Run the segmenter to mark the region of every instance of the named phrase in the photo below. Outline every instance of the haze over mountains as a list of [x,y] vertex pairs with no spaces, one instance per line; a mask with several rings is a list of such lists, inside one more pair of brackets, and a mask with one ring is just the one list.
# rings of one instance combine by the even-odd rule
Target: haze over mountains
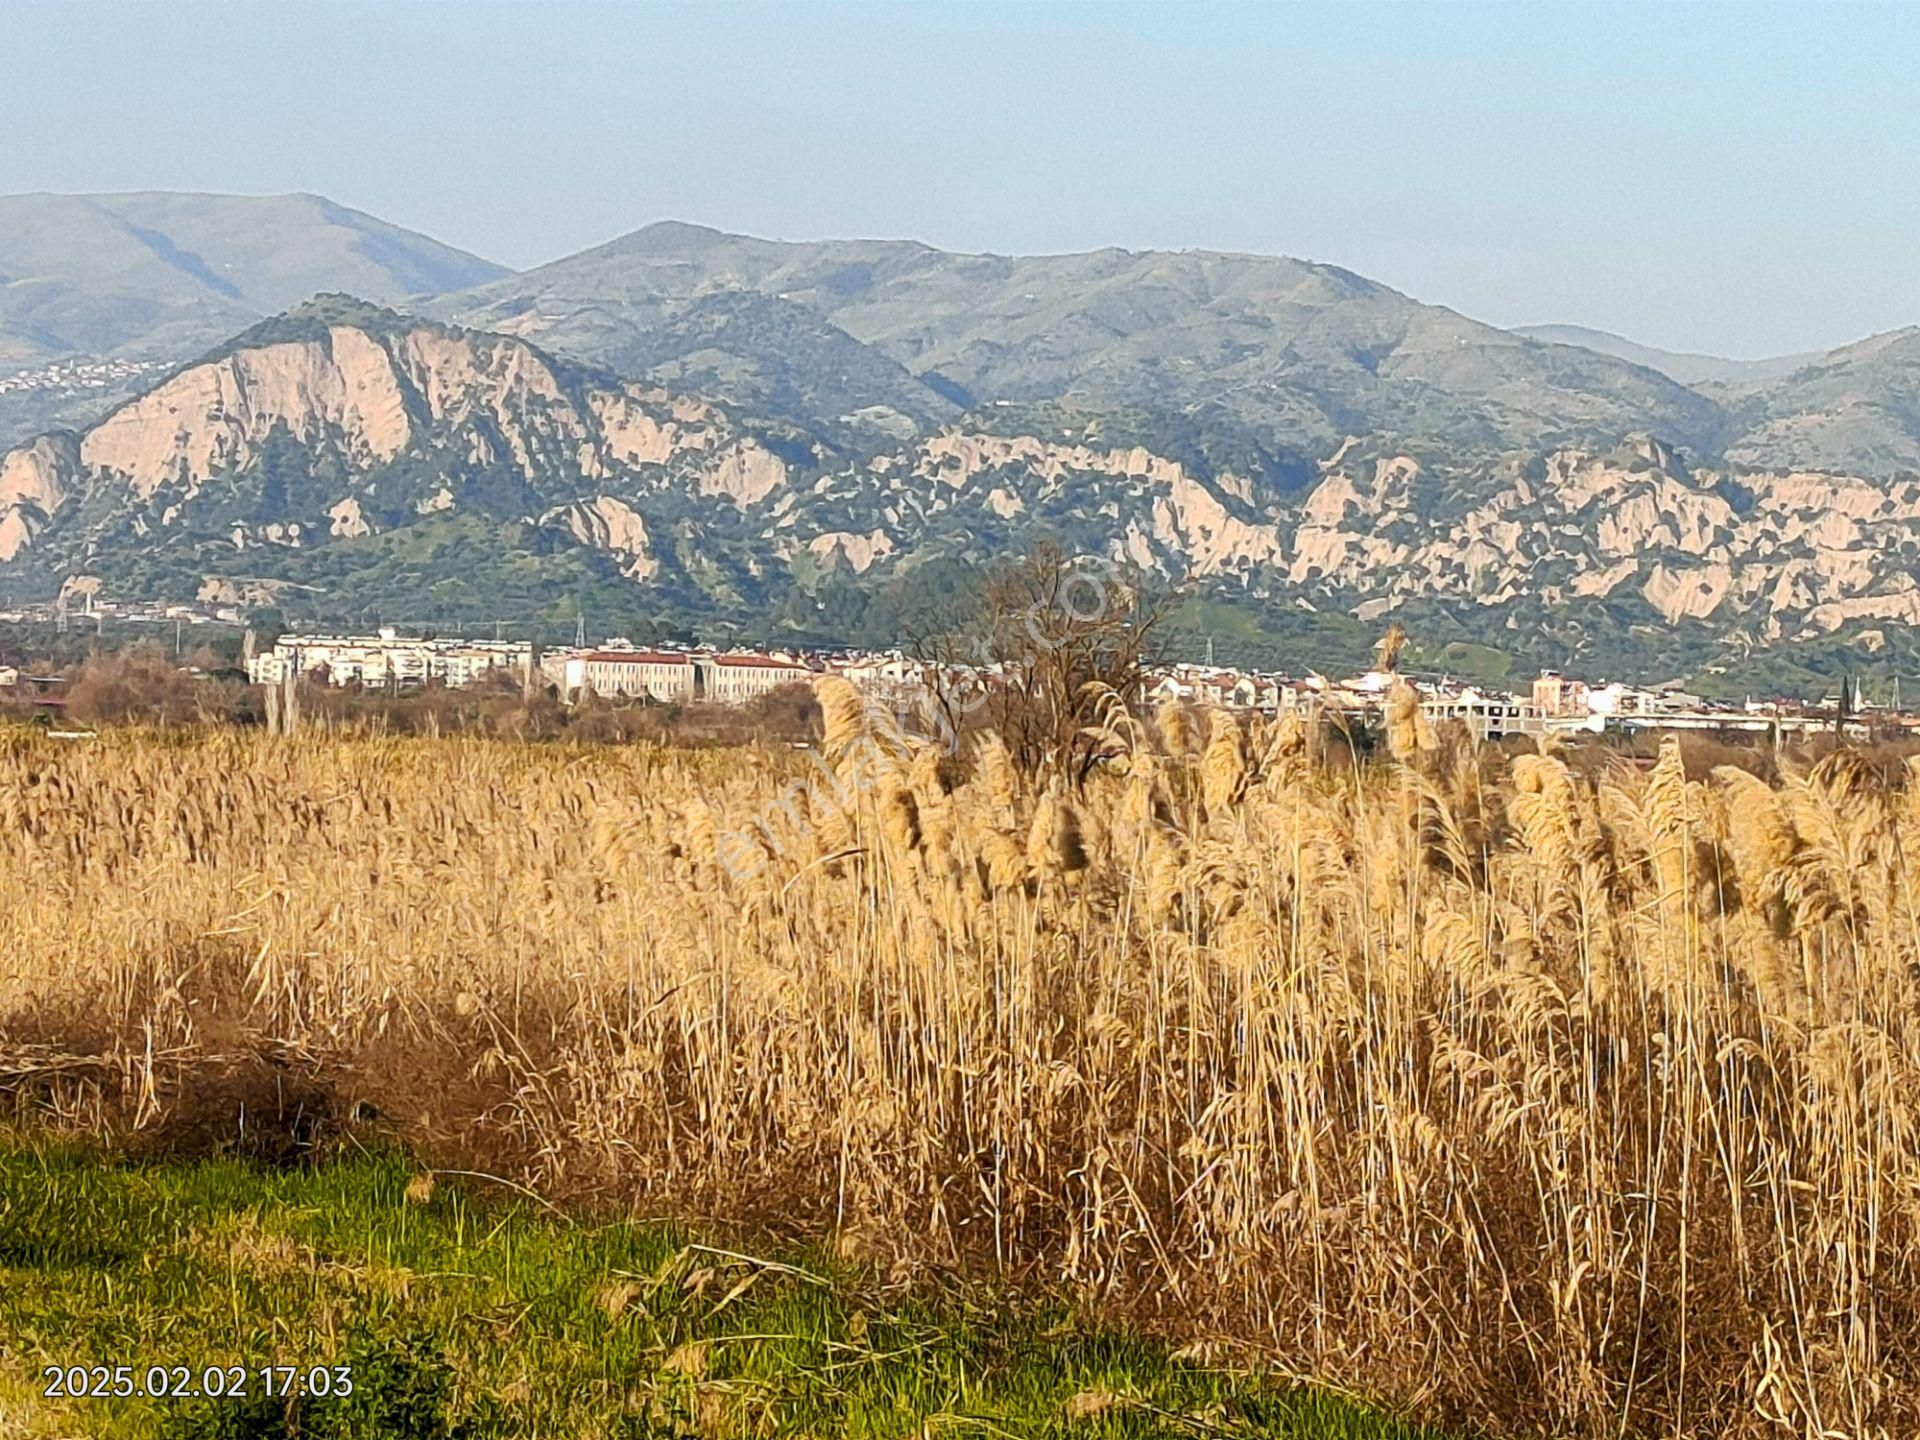
[[[1895,331],[1824,355],[1747,363],[1661,352],[1572,326],[1502,331],[1324,263],[1197,251],[1018,257],[958,255],[899,241],[772,242],[668,222],[519,275],[317,197],[137,196],[0,198],[0,373],[74,355],[199,365],[70,394],[45,385],[0,389],[0,446],[61,423],[75,429],[0,458],[0,583],[56,587],[83,573],[105,587],[280,600],[321,612],[430,597],[465,614],[593,601],[658,615],[759,617],[819,630],[932,564],[988,558],[1041,529],[1165,576],[1188,575],[1261,614],[1378,615],[1385,607],[1455,606],[1462,638],[1540,629],[1573,655],[1604,631],[1647,626],[1741,655],[1810,633],[1884,646],[1878,626],[1920,621],[1912,559],[1920,539],[1920,330]],[[153,392],[93,428],[131,390]],[[301,305],[318,290],[359,297]]]
[[262,316],[292,307],[320,292],[345,291],[379,303],[394,303],[480,284],[508,273],[502,267],[314,195],[251,197],[154,192],[111,195],[0,195],[0,332],[11,356],[27,360],[76,354],[171,359],[217,343]]
[[[478,284],[506,274],[504,268],[321,197],[301,194],[267,197],[152,192],[108,195],[0,195],[0,382],[13,372],[76,356],[180,364],[269,314],[292,307],[320,292],[350,292],[380,303],[397,303]],[[86,423],[134,387],[122,383],[68,397],[41,388],[0,392],[0,443],[50,423]]]
[[1818,357],[1818,352],[1745,360],[1687,352],[1675,352],[1644,345],[1613,333],[1573,324],[1545,324],[1512,327],[1513,334],[1547,343],[1577,346],[1656,370],[1685,385],[1756,382],[1779,379]]
[[[843,332],[957,404],[1069,401],[1081,406],[1183,416],[1241,452],[1298,468],[1359,432],[1447,435],[1467,443],[1537,445],[1577,434],[1651,429],[1689,443],[1714,438],[1718,409],[1665,377],[1587,351],[1537,345],[1329,266],[1278,257],[1109,250],[1077,255],[1026,257],[954,255],[909,242],[772,242],[666,222],[570,258],[438,303],[436,312],[618,366],[636,343],[716,295],[754,297],[769,311],[798,307],[814,319],[811,336]],[[778,355],[789,366],[810,360],[804,351]]]
[[[1498,330],[1332,266],[1270,256],[1117,250],[1043,257],[960,256],[904,241],[772,242],[669,221],[521,274],[315,196],[145,195],[0,197],[0,367],[80,356],[181,363],[253,322],[323,292],[344,293],[522,337],[597,365],[721,394],[797,421],[896,435],[942,423],[979,404],[1057,402],[1171,418],[1264,464],[1301,469],[1351,434],[1388,433],[1468,448],[1534,447],[1649,432],[1696,455],[1884,470],[1920,463],[1920,439],[1904,398],[1906,346],[1898,332],[1829,354],[1747,362],[1667,352],[1573,325]],[[0,440],[93,418],[134,387],[125,383],[53,408],[44,394],[0,393]]]

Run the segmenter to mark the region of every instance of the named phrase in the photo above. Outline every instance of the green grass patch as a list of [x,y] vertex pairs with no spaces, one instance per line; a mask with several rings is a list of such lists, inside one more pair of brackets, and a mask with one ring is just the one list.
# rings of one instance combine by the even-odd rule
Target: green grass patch
[[1403,667],[1411,670],[1443,672],[1469,680],[1511,683],[1515,679],[1513,657],[1491,647],[1464,641],[1455,641],[1432,647],[1410,644],[1402,658]]
[[[604,1437],[1260,1436],[1320,1440],[1414,1440],[1423,1433],[1333,1396],[1255,1374],[1184,1362],[1159,1345],[1088,1322],[1063,1303],[885,1298],[816,1251],[748,1258],[661,1224],[571,1222],[531,1203],[447,1181],[430,1187],[403,1158],[379,1155],[310,1168],[268,1169],[230,1160],[138,1165],[63,1146],[0,1142],[0,1433],[12,1437],[89,1435],[184,1440],[433,1440],[491,1436]],[[127,1366],[143,1389],[151,1367],[182,1367],[197,1386],[209,1367],[237,1367],[248,1393],[241,1399],[47,1398],[46,1367]],[[265,1365],[350,1375],[351,1395],[265,1394],[299,1387]]]

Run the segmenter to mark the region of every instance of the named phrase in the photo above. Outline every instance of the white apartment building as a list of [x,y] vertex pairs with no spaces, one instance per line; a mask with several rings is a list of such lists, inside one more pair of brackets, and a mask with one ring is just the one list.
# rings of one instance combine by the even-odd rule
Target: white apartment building
[[1609,717],[1648,716],[1696,707],[1702,703],[1699,698],[1675,692],[1665,692],[1635,687],[1616,682],[1590,691],[1586,700],[1590,713]]
[[783,656],[746,652],[719,654],[629,649],[613,649],[549,656],[542,669],[558,687],[562,698],[571,702],[590,690],[595,695],[646,699],[661,703],[710,702],[724,704],[742,704],[787,684],[810,681],[813,673],[799,661]]
[[305,676],[331,685],[418,686],[435,680],[454,688],[469,685],[491,671],[505,668],[523,676],[532,665],[532,648],[527,642],[403,638],[389,627],[372,636],[282,636],[271,650],[250,658],[246,665],[251,682],[269,685],[282,683],[289,675]]
[[812,672],[797,661],[773,655],[745,653],[696,657],[695,663],[699,676],[696,689],[707,699],[722,704],[744,703],[787,685],[811,680]]
[[696,697],[696,674],[691,654],[635,650],[606,650],[565,655],[560,661],[558,682],[562,698],[572,703],[588,691],[597,696],[640,698],[666,703],[683,703]]
[[1434,724],[1456,720],[1463,722],[1475,741],[1502,739],[1514,735],[1540,735],[1547,728],[1538,707],[1509,695],[1483,693],[1472,686],[1458,691],[1441,691],[1423,695],[1420,707]]
[[927,711],[934,694],[938,677],[933,667],[896,651],[888,653],[862,656],[833,663],[828,668],[857,688],[869,704],[883,709],[900,718]]
[[293,657],[283,652],[277,647],[273,650],[250,657],[244,662],[249,679],[252,683],[270,686],[278,686],[284,683],[290,673],[294,673],[296,669]]

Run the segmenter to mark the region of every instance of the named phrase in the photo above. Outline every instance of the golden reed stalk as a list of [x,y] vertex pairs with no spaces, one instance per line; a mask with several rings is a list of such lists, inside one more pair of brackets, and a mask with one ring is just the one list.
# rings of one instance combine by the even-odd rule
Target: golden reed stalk
[[1399,714],[1391,768],[1318,770],[1297,720],[1242,738],[1232,717],[1168,711],[1154,728],[1115,721],[1107,763],[1080,794],[1026,782],[991,741],[962,782],[927,753],[875,744],[856,704],[828,695],[830,775],[781,755],[292,735],[109,736],[85,749],[14,737],[0,752],[0,1084],[22,1113],[158,1145],[231,1140],[241,1099],[257,1133],[297,1110],[309,1130],[359,1121],[544,1190],[809,1229],[902,1276],[933,1268],[1058,1283],[1174,1334],[1240,1343],[1291,1368],[1507,1434],[1916,1435],[1920,1418],[1920,782],[1891,783],[1843,753],[1773,788],[1733,771],[1690,780],[1671,747],[1652,771],[1575,772],[1552,753],[1485,765]]

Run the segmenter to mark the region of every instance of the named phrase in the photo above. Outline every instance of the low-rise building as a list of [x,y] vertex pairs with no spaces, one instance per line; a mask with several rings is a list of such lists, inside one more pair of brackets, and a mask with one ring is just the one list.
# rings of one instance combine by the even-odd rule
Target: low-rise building
[[1683,708],[1661,691],[1614,682],[1591,690],[1588,697],[1588,708],[1591,713],[1611,717],[1650,716]]
[[1497,740],[1516,735],[1537,735],[1545,732],[1544,718],[1538,707],[1509,694],[1481,691],[1473,686],[1455,690],[1437,690],[1422,696],[1421,707],[1431,722],[1457,721],[1463,723],[1475,741]]
[[1294,680],[1281,675],[1203,665],[1175,664],[1151,673],[1144,694],[1151,703],[1167,702],[1256,711],[1269,715],[1310,708],[1318,701],[1318,693],[1309,682]]
[[713,702],[725,704],[745,703],[787,685],[809,681],[813,673],[797,661],[786,657],[748,652],[695,657],[696,693]]
[[1534,707],[1545,717],[1582,716],[1589,712],[1589,688],[1585,682],[1564,676],[1554,671],[1546,671],[1536,678],[1532,687],[1532,699]]
[[283,683],[291,674],[338,686],[354,684],[400,688],[438,681],[451,687],[463,687],[496,670],[505,669],[523,676],[532,668],[532,646],[524,642],[402,637],[389,627],[372,636],[283,635],[270,650],[251,657],[246,663],[250,681],[268,686]]
[[551,653],[543,658],[542,673],[569,703],[589,692],[598,696],[634,698],[669,704],[703,702],[740,705],[788,684],[809,682],[814,674],[803,662],[790,656],[750,652],[717,653],[613,648],[600,650]]
[[829,670],[845,679],[870,698],[879,701],[913,703],[932,688],[932,665],[897,651],[837,658],[829,663]]
[[695,699],[697,678],[692,655],[682,652],[620,649],[567,654],[560,662],[560,696],[571,703],[589,691],[596,696],[639,698],[665,703],[682,703]]

